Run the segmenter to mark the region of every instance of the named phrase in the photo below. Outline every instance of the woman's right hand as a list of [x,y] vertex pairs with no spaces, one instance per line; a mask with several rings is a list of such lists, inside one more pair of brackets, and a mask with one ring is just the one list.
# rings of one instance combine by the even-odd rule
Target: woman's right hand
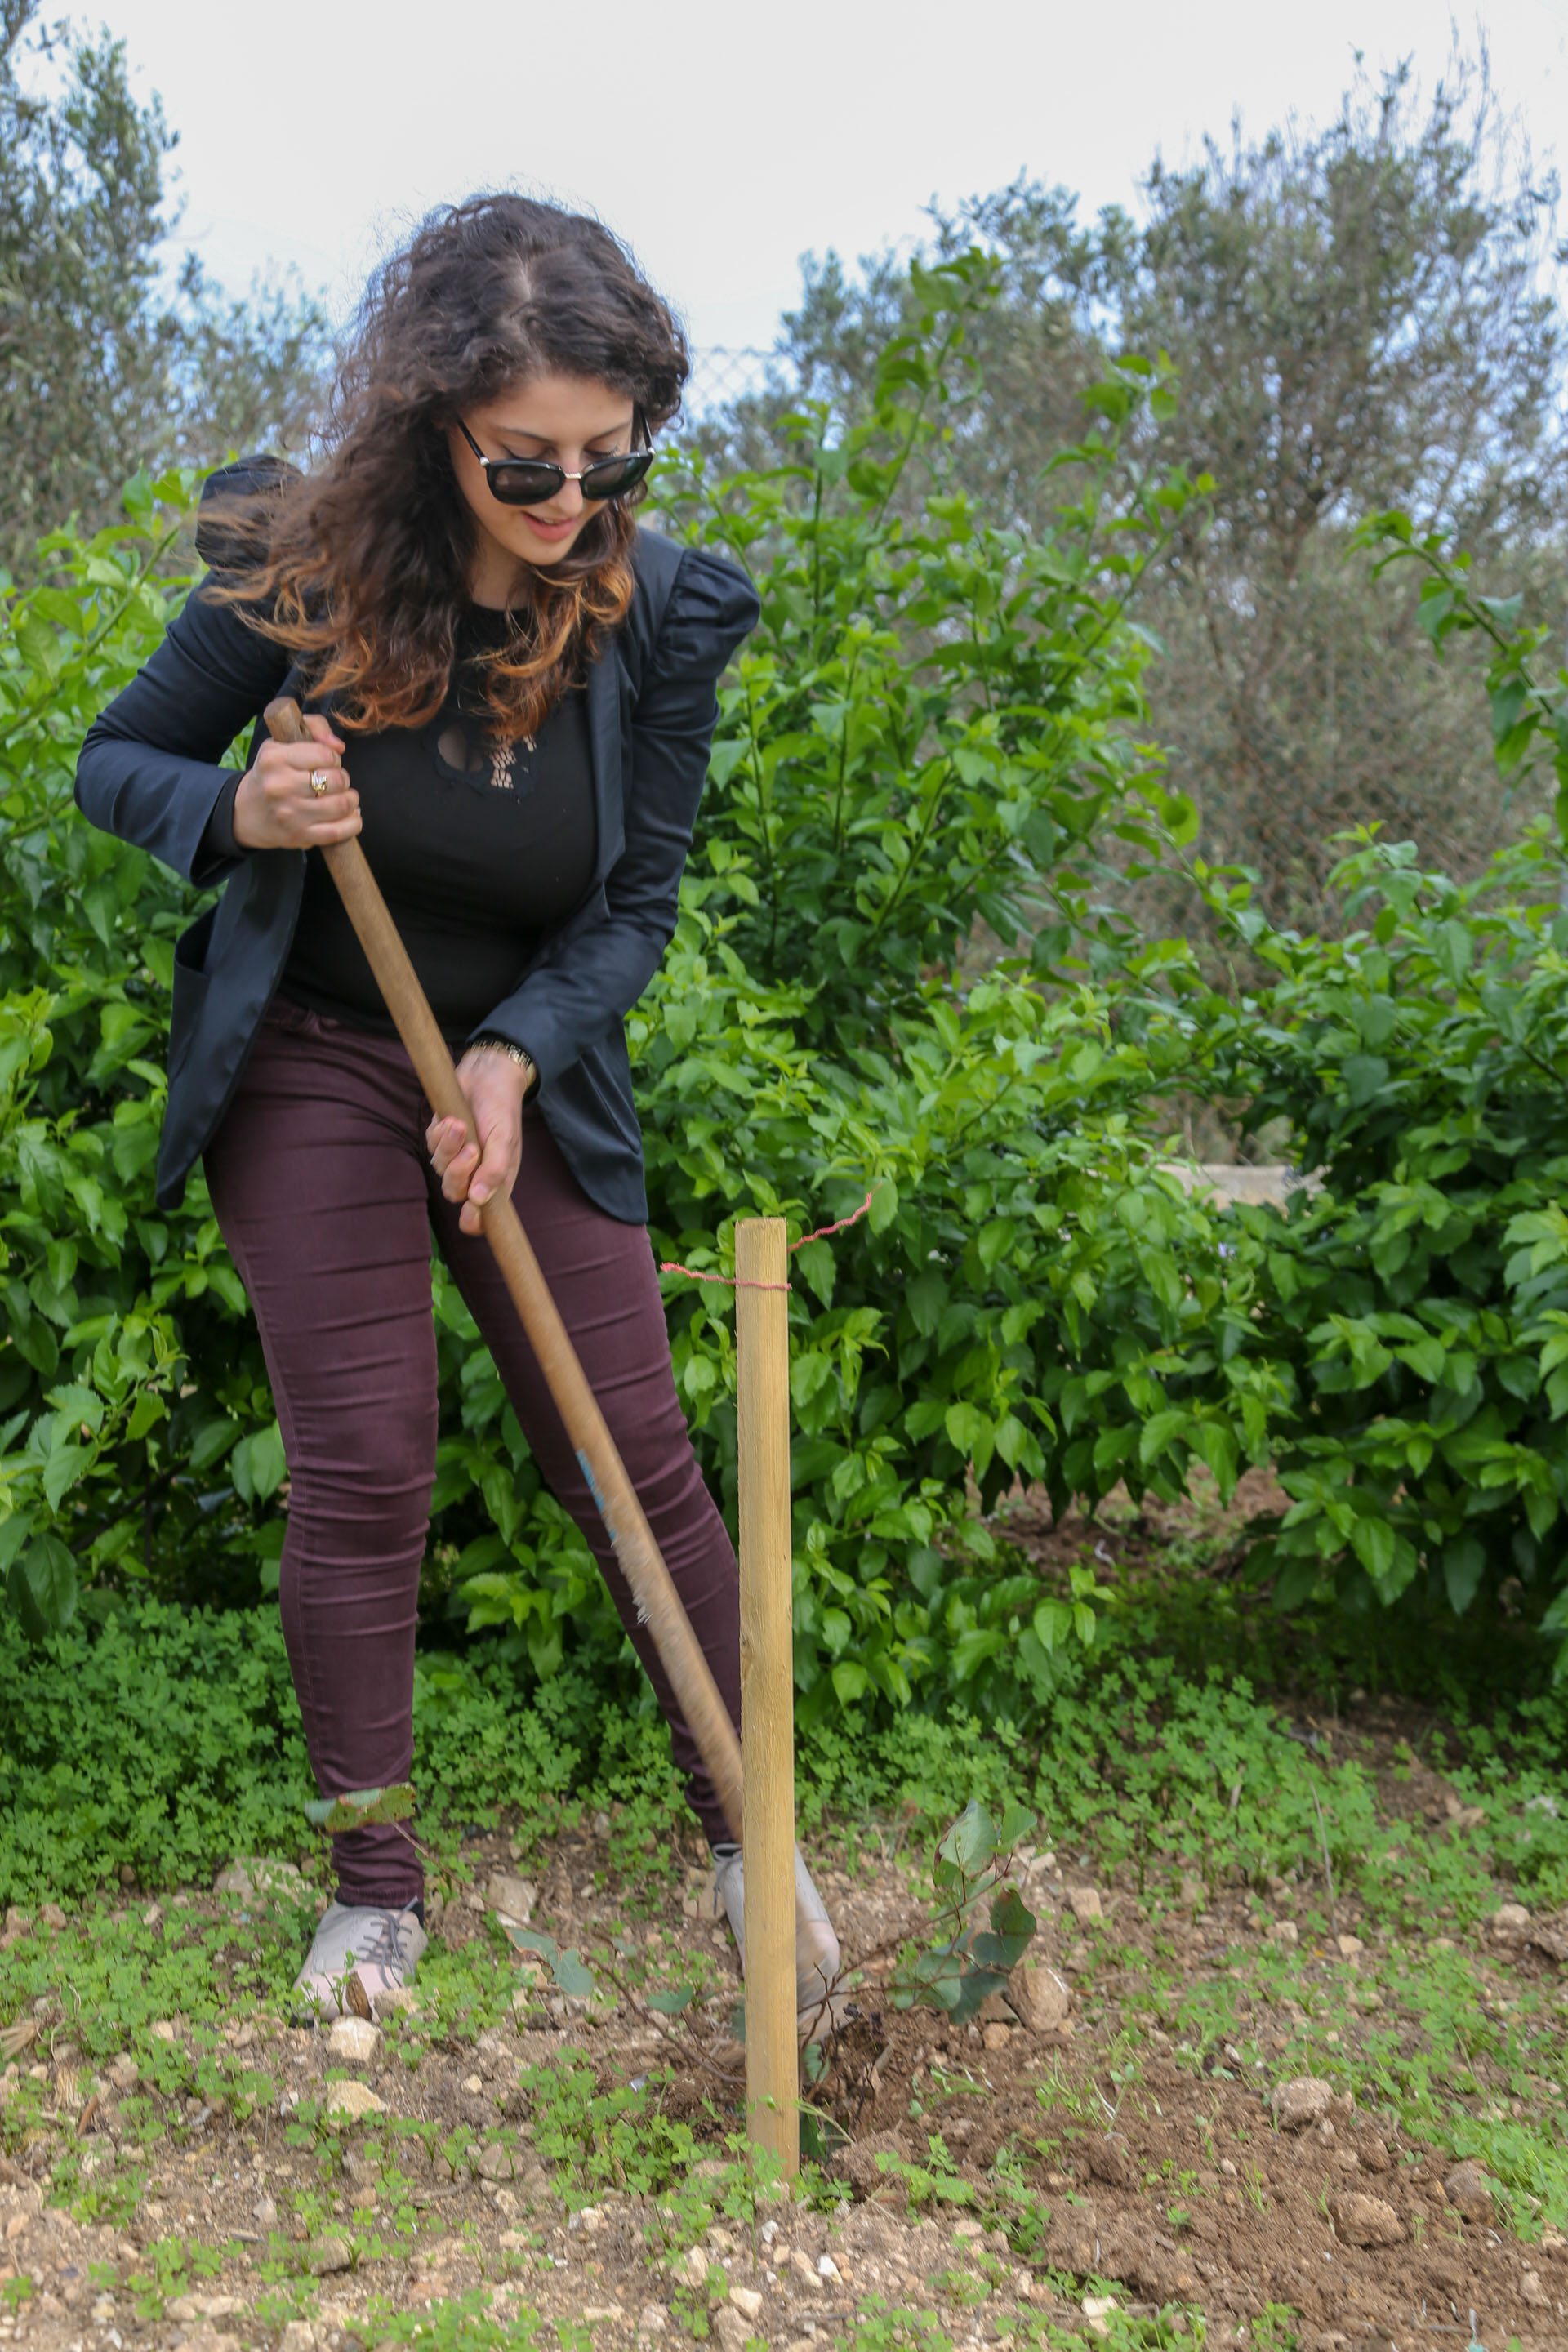
[[[340,762],[344,745],[320,713],[305,713],[304,721],[311,739],[308,743],[289,745],[270,739],[262,745],[253,767],[243,776],[235,799],[233,820],[236,843],[244,849],[323,847],[349,839],[362,830],[359,799]],[[310,785],[311,772],[330,776],[328,790],[318,794]]]

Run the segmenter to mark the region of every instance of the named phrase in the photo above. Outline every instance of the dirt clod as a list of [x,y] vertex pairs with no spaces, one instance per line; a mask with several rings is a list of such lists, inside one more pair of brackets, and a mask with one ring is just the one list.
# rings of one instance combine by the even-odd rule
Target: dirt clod
[[1138,2173],[1131,2152],[1125,2139],[1117,2136],[1089,2141],[1087,2152],[1088,2169],[1094,2179],[1121,2189],[1131,2190],[1138,2185]]
[[1443,2191],[1447,2203],[1466,2220],[1487,2221],[1491,2218],[1493,2208],[1493,2186],[1483,2168],[1473,2161],[1466,2161],[1455,2168],[1444,2179]]
[[1272,2102],[1276,2122],[1283,2131],[1299,2131],[1327,2117],[1333,2097],[1332,2084],[1319,2077],[1304,2076],[1292,2079],[1277,2086]]
[[1389,2246],[1401,2242],[1405,2233],[1397,2213],[1385,2200],[1362,2192],[1346,2190],[1329,2200],[1329,2210],[1340,2236],[1352,2245],[1363,2248]]

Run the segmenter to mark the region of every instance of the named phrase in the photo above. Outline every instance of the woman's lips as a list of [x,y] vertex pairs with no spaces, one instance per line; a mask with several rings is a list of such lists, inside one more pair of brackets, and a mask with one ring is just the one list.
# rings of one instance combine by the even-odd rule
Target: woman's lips
[[536,515],[528,517],[528,526],[539,538],[557,542],[570,537],[577,526],[580,518],[570,518],[560,520],[549,520]]

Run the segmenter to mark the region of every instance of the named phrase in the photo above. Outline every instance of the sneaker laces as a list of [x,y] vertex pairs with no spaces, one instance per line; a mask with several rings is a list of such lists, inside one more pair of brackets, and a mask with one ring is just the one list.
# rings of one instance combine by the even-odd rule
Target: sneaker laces
[[356,1965],[379,1965],[388,1969],[405,1969],[409,1964],[401,1946],[399,1916],[389,1910],[378,1912],[376,1916],[380,1923],[368,1948],[356,1957]]

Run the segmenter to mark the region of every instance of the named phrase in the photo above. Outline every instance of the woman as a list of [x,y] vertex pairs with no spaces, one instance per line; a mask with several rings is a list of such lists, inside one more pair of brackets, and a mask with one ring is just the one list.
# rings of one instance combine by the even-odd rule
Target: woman
[[[214,565],[145,668],[89,731],[77,772],[83,812],[223,898],[179,942],[158,1198],[172,1205],[197,1156],[259,1326],[291,1477],[279,1603],[312,1767],[323,1793],[402,1782],[411,1771],[414,1639],[437,1427],[428,1258],[432,1227],[547,1481],[583,1528],[654,1685],[739,1938],[741,1870],[719,1806],[479,1228],[479,1204],[510,1188],[731,1716],[739,1722],[739,1606],[733,1550],[698,1470],[677,1399],[653,1258],[623,1020],[654,975],[671,934],[716,712],[715,682],[759,609],[742,573],[634,524],[655,431],[677,412],[689,360],[672,315],[600,225],[546,205],[500,194],[433,215],[370,285],[336,388],[325,465],[309,478],[261,459],[208,481],[197,544]],[[373,1999],[408,1980],[425,1944],[419,1859],[395,1825],[337,1837],[338,1887],[298,1981],[324,2013],[354,1968]],[[358,835],[458,1063],[473,1124],[434,1122],[319,853]],[[308,746],[254,737],[244,776],[216,762],[278,694],[310,702]],[[838,1965],[826,1915],[799,1862],[803,2007]]]

